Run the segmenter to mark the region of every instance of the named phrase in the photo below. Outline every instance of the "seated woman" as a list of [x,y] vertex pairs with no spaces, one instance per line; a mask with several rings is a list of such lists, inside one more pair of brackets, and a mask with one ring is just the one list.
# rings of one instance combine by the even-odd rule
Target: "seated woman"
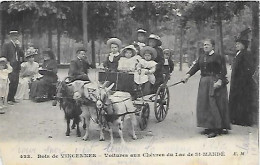
[[156,50],[153,48],[149,46],[145,46],[147,47],[142,48],[140,52],[140,53],[143,58],[144,59],[140,59],[138,64],[137,65],[137,70],[135,73],[134,79],[135,83],[139,86],[141,86],[142,95],[144,96],[145,95],[151,94],[152,91],[151,88],[154,84],[155,83],[155,79],[154,72],[155,72],[157,63],[153,60],[156,58],[157,54]]
[[54,53],[49,49],[47,49],[43,51],[43,55],[44,61],[40,70],[39,68],[39,73],[43,75],[41,78],[33,82],[31,87],[30,94],[30,98],[34,101],[39,102],[46,101],[52,98],[56,92],[57,91],[53,88],[54,84],[55,83],[56,83],[58,79],[57,74],[57,62],[56,62]]
[[29,83],[30,83],[37,78],[35,77],[38,76],[39,64],[36,62],[34,62],[34,56],[38,54],[37,51],[39,50],[32,48],[34,47],[31,47],[26,51],[25,56],[27,62],[23,62],[21,65],[21,69],[20,73],[19,82],[17,90],[15,97],[15,100],[18,100],[29,99]]
[[136,70],[136,66],[138,62],[141,58],[139,55],[135,55],[137,54],[137,51],[133,45],[128,45],[130,46],[127,46],[123,49],[121,53],[121,57],[118,62],[118,70],[123,71],[134,71]]

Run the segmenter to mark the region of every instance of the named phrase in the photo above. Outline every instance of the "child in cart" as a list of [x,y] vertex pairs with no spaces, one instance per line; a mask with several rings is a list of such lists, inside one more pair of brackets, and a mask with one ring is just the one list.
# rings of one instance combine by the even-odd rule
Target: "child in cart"
[[138,42],[134,41],[133,44],[137,50],[137,54],[141,55],[140,54],[140,50],[144,47],[146,46],[146,33],[148,32],[142,29],[138,29],[137,32],[137,41]]
[[120,55],[120,50],[122,46],[122,41],[117,38],[111,38],[107,41],[107,45],[110,50],[110,53],[108,55],[106,60],[103,64],[104,68],[105,68],[112,71],[116,71],[118,68],[118,62],[121,56]]
[[165,62],[164,60],[163,71],[164,77],[165,77],[169,76],[168,78],[170,79],[171,72],[172,73],[174,69],[174,64],[171,58],[171,53],[170,49],[165,49],[163,50],[164,58]]
[[155,82],[155,78],[154,73],[155,72],[157,63],[153,60],[156,58],[157,54],[156,50],[148,45],[140,50],[140,53],[143,58],[144,59],[140,59],[138,64],[137,65],[137,69],[134,75],[134,80],[137,85],[141,87],[142,95],[147,95],[151,94],[152,88]]
[[12,68],[9,63],[8,63],[6,58],[2,57],[0,59],[0,114],[4,114],[5,113],[4,108],[6,108],[7,96],[9,89],[9,82],[8,75],[11,71],[12,73]]
[[132,45],[128,45],[130,46],[126,46],[121,52],[121,57],[118,63],[118,70],[121,71],[128,71],[132,72],[136,70],[136,66],[138,62],[141,58],[138,54],[137,56],[137,51],[135,47]]

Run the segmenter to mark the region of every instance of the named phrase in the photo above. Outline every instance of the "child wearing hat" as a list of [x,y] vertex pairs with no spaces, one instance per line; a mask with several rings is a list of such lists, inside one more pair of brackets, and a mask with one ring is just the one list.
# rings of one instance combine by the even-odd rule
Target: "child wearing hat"
[[171,76],[169,75],[173,72],[174,68],[174,64],[171,58],[171,53],[170,49],[165,49],[163,50],[164,58],[165,62],[164,60],[163,71],[163,73],[169,76]]
[[13,69],[12,68],[9,63],[8,63],[6,58],[2,57],[0,59],[0,114],[1,114],[5,113],[4,108],[6,107],[5,104],[7,101],[7,97],[9,90],[9,82],[10,82],[8,78],[8,74],[12,72]]
[[137,51],[133,45],[128,45],[130,46],[127,46],[123,49],[121,53],[121,57],[118,63],[118,70],[125,71],[135,71],[136,67],[137,62],[138,64],[138,59],[142,59],[141,58],[139,55],[135,55],[137,54]]
[[163,51],[161,47],[162,43],[160,37],[158,35],[152,34],[148,37],[148,45],[156,50],[157,54],[156,58],[154,60],[157,64],[155,73],[154,74],[156,78],[156,81],[154,87],[154,91],[156,91],[160,85],[161,84],[162,84],[164,80],[163,77],[162,71],[163,67],[165,61],[163,55]]
[[142,29],[138,29],[137,32],[137,43],[135,40],[133,44],[137,50],[137,54],[140,54],[140,50],[147,45],[145,44],[146,40],[146,33],[148,32]]
[[118,62],[121,56],[120,55],[120,50],[122,46],[122,41],[117,38],[110,38],[107,42],[107,44],[110,50],[110,53],[108,55],[106,60],[103,64],[104,68],[105,68],[112,71],[116,71],[118,67]]
[[21,65],[21,69],[19,78],[19,82],[16,94],[15,95],[15,100],[18,100],[29,99],[29,84],[38,77],[40,76],[38,72],[39,70],[39,65],[38,63],[34,61],[34,56],[38,54],[38,49],[36,49],[33,47],[29,47],[25,53],[26,62],[23,62]]
[[141,49],[140,53],[143,58],[144,59],[140,59],[139,63],[137,65],[137,71],[136,71],[134,76],[134,80],[137,85],[141,85],[143,95],[146,95],[151,93],[151,87],[154,83],[155,85],[155,77],[154,75],[156,68],[157,63],[153,60],[156,58],[157,54],[156,50],[154,48],[147,46],[142,49]]

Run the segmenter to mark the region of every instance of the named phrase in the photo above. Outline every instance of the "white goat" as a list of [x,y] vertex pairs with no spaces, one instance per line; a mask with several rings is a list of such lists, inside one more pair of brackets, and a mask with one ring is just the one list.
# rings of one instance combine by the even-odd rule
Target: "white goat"
[[[130,118],[132,129],[132,136],[135,141],[137,139],[134,128],[137,122],[136,121],[135,110],[136,110],[131,99],[131,95],[129,93],[125,92],[116,92],[112,95],[110,92],[114,84],[107,88],[103,86],[103,88],[99,88],[98,93],[99,93],[97,99],[98,99],[96,103],[97,108],[102,111],[108,126],[110,134],[111,140],[111,145],[112,145],[114,141],[113,137],[112,124],[116,124],[118,127],[118,131],[121,139],[121,143],[125,143],[122,130],[123,130],[123,123],[124,119],[126,119]],[[103,135],[103,130],[101,130],[101,137],[105,137]]]

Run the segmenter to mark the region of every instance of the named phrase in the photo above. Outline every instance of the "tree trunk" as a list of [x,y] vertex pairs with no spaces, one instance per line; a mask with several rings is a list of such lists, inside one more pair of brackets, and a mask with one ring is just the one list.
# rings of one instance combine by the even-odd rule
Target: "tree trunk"
[[62,63],[61,62],[60,51],[60,45],[61,33],[60,24],[60,20],[57,20],[57,52],[58,64]]
[[51,26],[48,26],[48,48],[52,49],[52,31]]
[[196,54],[196,58],[198,58],[201,52],[201,40],[203,39],[204,35],[203,36],[204,32],[204,22],[200,21],[198,22],[196,22],[196,26],[198,31],[197,39],[197,43],[196,48],[197,46]]
[[218,40],[217,40],[219,48],[218,51],[219,54],[224,56],[223,51],[223,39],[222,26],[221,11],[220,5],[218,2],[217,7],[217,21],[218,37],[217,36]]
[[180,66],[179,71],[182,71],[183,55],[183,47],[182,49],[183,43],[184,29],[184,27],[181,27],[181,31],[180,42]]
[[3,17],[2,14],[3,16],[2,11],[3,13],[2,9],[2,5],[0,3],[0,45],[1,43],[0,48],[0,53],[1,51],[3,40],[4,39],[2,33],[3,35],[2,31],[2,27],[3,21],[2,22]]
[[147,17],[145,19],[143,23],[145,23],[143,25],[145,29],[147,32],[147,34],[150,34],[151,33],[150,24],[150,20],[149,11],[150,3],[152,2],[143,2],[144,4],[145,13],[144,13]]
[[254,98],[252,108],[253,106],[253,115],[252,113],[253,119],[253,123],[257,125],[258,125],[259,119],[259,3],[257,2],[251,2],[252,14],[252,32],[251,51],[254,58],[255,64],[255,77],[257,81],[258,79],[258,83],[255,83],[255,91],[253,94]]
[[87,12],[87,3],[89,2],[82,2],[83,4],[82,13],[82,17],[83,21],[82,19],[83,25],[83,44],[86,49],[88,45],[88,27]]
[[91,50],[92,54],[92,65],[95,66],[96,66],[96,62],[95,57],[96,57],[95,53],[96,55],[95,50],[95,40],[91,40],[91,48],[92,52]]
[[252,8],[252,38],[251,47],[251,51],[254,56],[256,63],[256,67],[258,67],[259,63],[259,3],[257,2],[251,2]]

